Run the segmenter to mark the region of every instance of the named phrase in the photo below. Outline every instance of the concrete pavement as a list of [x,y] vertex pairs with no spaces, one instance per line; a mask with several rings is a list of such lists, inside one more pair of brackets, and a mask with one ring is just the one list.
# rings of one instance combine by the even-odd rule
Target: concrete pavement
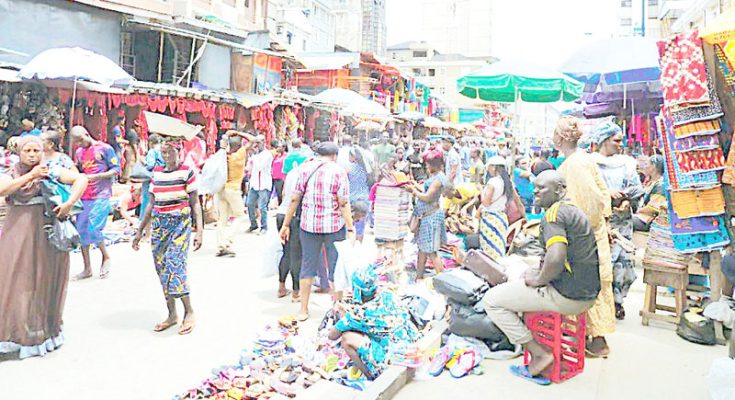
[[[289,298],[276,299],[276,277],[265,279],[258,278],[266,237],[239,234],[236,247],[238,257],[231,259],[214,258],[214,230],[205,230],[205,247],[190,258],[190,278],[193,304],[197,318],[197,328],[188,336],[178,336],[175,329],[162,333],[152,333],[152,327],[166,317],[166,309],[148,247],[135,254],[127,243],[112,246],[113,267],[109,280],[94,279],[70,283],[64,318],[65,346],[45,357],[0,363],[0,400],[36,398],[130,400],[167,399],[193,386],[208,376],[213,367],[236,362],[241,349],[250,343],[257,331],[280,316],[295,313],[298,307]],[[467,399],[505,398],[574,399],[708,399],[705,377],[713,359],[725,355],[727,350],[722,346],[710,347],[691,344],[677,337],[672,330],[641,326],[637,311],[642,303],[642,285],[639,279],[631,294],[628,308],[628,317],[610,339],[612,354],[608,360],[588,360],[585,373],[561,385],[542,388],[513,377],[507,371],[507,366],[521,361],[485,361],[485,374],[454,381],[447,373],[433,380],[411,383],[398,394],[397,400],[456,398]],[[313,318],[303,328],[313,331],[324,309],[312,305]],[[81,257],[75,253],[72,258],[72,274],[81,271]],[[317,303],[328,304],[327,296],[314,295]],[[98,271],[99,254],[94,252],[95,275]]]

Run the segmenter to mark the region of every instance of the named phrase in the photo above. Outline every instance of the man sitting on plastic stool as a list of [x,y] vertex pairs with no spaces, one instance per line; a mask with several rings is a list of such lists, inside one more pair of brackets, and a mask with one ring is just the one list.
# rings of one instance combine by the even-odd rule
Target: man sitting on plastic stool
[[521,345],[531,354],[531,361],[527,368],[522,366],[511,366],[511,372],[540,384],[549,384],[548,380],[537,376],[555,361],[551,352],[534,340],[532,333],[519,317],[519,313],[548,311],[568,315],[576,315],[584,312],[592,306],[600,290],[599,266],[595,239],[589,221],[582,211],[566,200],[566,184],[563,177],[556,171],[550,170],[541,173],[535,180],[534,198],[536,205],[546,210],[541,225],[540,240],[546,250],[538,268],[529,268],[520,280],[512,281],[494,287],[487,292],[482,300],[482,305],[491,319],[506,335],[512,343]]

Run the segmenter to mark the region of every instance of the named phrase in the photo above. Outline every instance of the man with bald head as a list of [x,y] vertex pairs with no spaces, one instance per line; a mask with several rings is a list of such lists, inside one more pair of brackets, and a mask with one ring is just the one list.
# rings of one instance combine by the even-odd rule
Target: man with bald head
[[511,367],[512,373],[527,378],[533,378],[538,384],[544,381],[536,376],[553,363],[553,355],[536,341],[517,313],[546,311],[569,315],[576,315],[584,312],[593,305],[600,290],[599,265],[595,238],[589,221],[581,210],[566,200],[566,182],[557,171],[549,170],[541,173],[535,180],[534,196],[536,205],[546,210],[541,226],[539,239],[546,251],[538,267],[528,269],[520,280],[512,281],[491,288],[482,299],[482,305],[491,319],[508,337],[512,343],[521,345],[531,353],[531,361],[528,367]]
[[119,160],[115,151],[109,144],[93,139],[85,128],[81,126],[74,126],[70,132],[72,145],[78,147],[75,154],[79,171],[87,175],[89,183],[82,197],[83,211],[77,216],[76,225],[80,235],[84,268],[83,272],[75,276],[75,280],[90,278],[93,275],[89,250],[90,246],[94,244],[99,248],[102,256],[102,261],[99,278],[104,279],[108,277],[111,265],[110,257],[104,244],[103,230],[111,210],[111,203],[113,179],[121,173]]

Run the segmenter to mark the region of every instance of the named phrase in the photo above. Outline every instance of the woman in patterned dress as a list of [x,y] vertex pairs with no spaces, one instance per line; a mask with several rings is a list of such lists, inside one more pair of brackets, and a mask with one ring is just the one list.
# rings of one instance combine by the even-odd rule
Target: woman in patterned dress
[[486,169],[490,177],[481,194],[480,223],[480,241],[481,249],[493,259],[498,259],[506,255],[506,237],[509,223],[506,211],[506,203],[513,198],[513,186],[506,168],[506,159],[500,156],[493,156],[488,160]]
[[443,263],[438,253],[441,245],[447,242],[447,236],[445,228],[445,214],[439,205],[439,201],[444,188],[447,184],[445,175],[443,174],[444,166],[444,160],[441,152],[436,150],[426,154],[425,161],[429,177],[423,183],[423,188],[417,184],[405,186],[405,190],[414,195],[417,201],[414,211],[414,217],[420,218],[419,227],[414,239],[418,247],[417,270],[417,280],[422,280],[427,259],[431,259],[434,270],[438,273],[443,272]]
[[139,228],[133,241],[133,249],[137,251],[142,236],[148,223],[152,221],[151,245],[156,271],[160,279],[168,310],[168,318],[155,326],[153,331],[160,332],[178,324],[178,319],[175,301],[178,297],[184,305],[185,314],[178,333],[182,335],[190,333],[195,325],[194,314],[190,301],[187,268],[188,250],[193,228],[195,232],[193,242],[195,252],[202,246],[202,213],[196,186],[196,175],[194,171],[180,162],[179,153],[182,147],[182,142],[178,140],[168,140],[162,147],[162,154],[166,166],[154,168],[150,189],[153,199],[147,206]]
[[[350,188],[350,203],[354,204],[358,202],[368,202],[370,190],[369,183],[369,179],[365,160],[361,150],[354,147],[350,151],[350,169],[348,172],[348,180]],[[365,231],[367,216],[354,221],[356,236],[356,240],[362,243]]]

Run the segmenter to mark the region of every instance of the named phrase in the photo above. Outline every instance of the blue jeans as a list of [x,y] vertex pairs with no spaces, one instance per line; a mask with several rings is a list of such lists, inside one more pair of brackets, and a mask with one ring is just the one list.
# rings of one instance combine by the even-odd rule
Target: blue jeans
[[267,230],[268,204],[271,194],[270,190],[258,190],[250,189],[247,195],[246,201],[251,227],[257,227],[258,225],[256,219],[256,207],[260,209],[261,215],[260,228],[266,230]]

